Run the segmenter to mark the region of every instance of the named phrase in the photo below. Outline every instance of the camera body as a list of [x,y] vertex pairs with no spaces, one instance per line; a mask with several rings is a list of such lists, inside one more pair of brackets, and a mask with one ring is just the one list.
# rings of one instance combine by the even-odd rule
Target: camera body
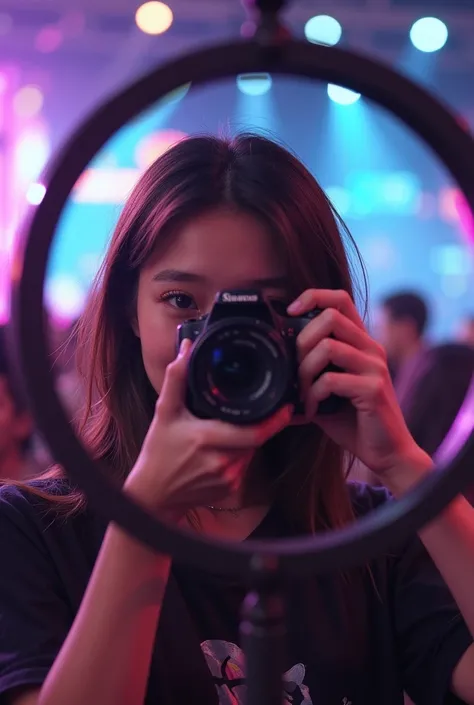
[[[320,313],[321,309],[315,309],[299,317],[287,317],[285,307],[269,300],[258,290],[225,290],[218,294],[211,312],[197,319],[188,320],[178,327],[177,346],[186,338],[194,343],[190,356],[188,373],[187,406],[194,415],[201,418],[213,418],[240,425],[256,423],[272,415],[282,406],[288,404],[294,405],[296,414],[304,414],[304,408],[299,393],[296,339],[301,330]],[[332,413],[340,408],[342,399],[332,396],[320,403],[318,413]]]

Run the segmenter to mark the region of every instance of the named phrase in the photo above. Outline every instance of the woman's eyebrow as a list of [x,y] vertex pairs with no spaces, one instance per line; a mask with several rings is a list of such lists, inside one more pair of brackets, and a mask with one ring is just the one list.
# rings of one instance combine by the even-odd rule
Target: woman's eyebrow
[[202,275],[193,272],[173,269],[166,269],[153,274],[153,281],[164,282],[205,282],[207,278]]

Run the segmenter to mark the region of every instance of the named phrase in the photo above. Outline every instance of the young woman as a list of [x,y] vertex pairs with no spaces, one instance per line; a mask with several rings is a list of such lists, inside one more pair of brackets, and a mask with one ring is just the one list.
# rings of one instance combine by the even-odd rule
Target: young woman
[[[125,492],[167,522],[181,523],[192,530],[234,541],[308,533],[345,526],[388,500],[385,490],[345,483],[348,455],[356,455],[397,498],[431,470],[430,460],[409,434],[395,400],[383,352],[367,334],[353,302],[351,279],[337,217],[317,183],[297,159],[275,144],[258,136],[244,135],[230,141],[204,136],[183,141],[166,153],[144,175],[124,208],[84,316],[81,342],[89,393],[85,441]],[[239,612],[245,588],[240,581],[177,564],[137,543],[113,523],[106,527],[59,472],[25,487],[4,487],[1,493],[0,650],[0,702],[16,705],[131,705],[235,704],[245,702],[245,665],[239,643]],[[474,705],[474,510],[460,498],[407,545],[394,547],[359,570],[294,583],[289,587],[287,656],[282,701],[308,705],[394,705],[402,702],[404,688],[418,705],[435,705],[459,699]],[[296,419],[286,407],[264,422],[247,428],[194,417],[185,406],[188,343],[175,355],[176,326],[210,310],[218,290],[257,287],[295,316],[317,307],[324,309],[297,337],[300,385],[306,416]],[[333,392],[351,402],[335,416],[318,416],[318,404]],[[341,372],[323,372],[333,362]]]

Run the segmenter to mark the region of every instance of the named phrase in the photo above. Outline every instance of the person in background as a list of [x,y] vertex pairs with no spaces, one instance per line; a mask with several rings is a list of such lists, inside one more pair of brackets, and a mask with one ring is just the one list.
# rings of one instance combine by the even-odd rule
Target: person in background
[[25,479],[36,472],[36,467],[31,454],[33,432],[33,421],[23,402],[21,395],[17,389],[7,358],[5,328],[0,326],[0,478],[13,480],[20,479]]
[[[403,400],[402,411],[408,427],[417,444],[432,457],[441,445],[462,406],[474,375],[474,349],[465,344],[449,343],[427,349],[419,356],[411,378],[408,392]],[[474,484],[467,493],[469,501],[474,504]],[[474,456],[473,458],[473,484],[474,482]]]
[[410,393],[410,384],[414,368],[417,366],[419,360],[425,353],[427,346],[424,336],[428,322],[429,314],[427,303],[419,294],[408,291],[402,291],[389,296],[383,300],[379,313],[377,324],[377,337],[385,349],[398,400],[402,407],[406,395]]
[[473,315],[464,317],[461,322],[459,328],[457,335],[457,340],[461,343],[468,345],[474,348],[474,313]]
[[405,419],[411,433],[418,444],[430,455],[435,454],[448,432],[465,398],[474,373],[474,350],[466,345],[455,343],[445,343],[424,351],[413,370],[409,394],[405,396],[403,411]]

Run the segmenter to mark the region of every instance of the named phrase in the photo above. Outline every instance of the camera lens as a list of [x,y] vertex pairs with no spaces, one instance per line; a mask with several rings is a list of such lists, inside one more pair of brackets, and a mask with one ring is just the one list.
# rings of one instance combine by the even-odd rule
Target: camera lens
[[204,418],[216,418],[239,424],[255,423],[269,416],[277,410],[288,396],[294,372],[293,364],[281,337],[273,327],[257,319],[231,317],[214,323],[197,339],[190,358],[188,380],[188,406],[193,413]]
[[249,396],[263,384],[266,371],[261,358],[257,353],[255,349],[239,341],[234,341],[218,346],[212,351],[210,372],[212,383],[222,396],[229,400]]

